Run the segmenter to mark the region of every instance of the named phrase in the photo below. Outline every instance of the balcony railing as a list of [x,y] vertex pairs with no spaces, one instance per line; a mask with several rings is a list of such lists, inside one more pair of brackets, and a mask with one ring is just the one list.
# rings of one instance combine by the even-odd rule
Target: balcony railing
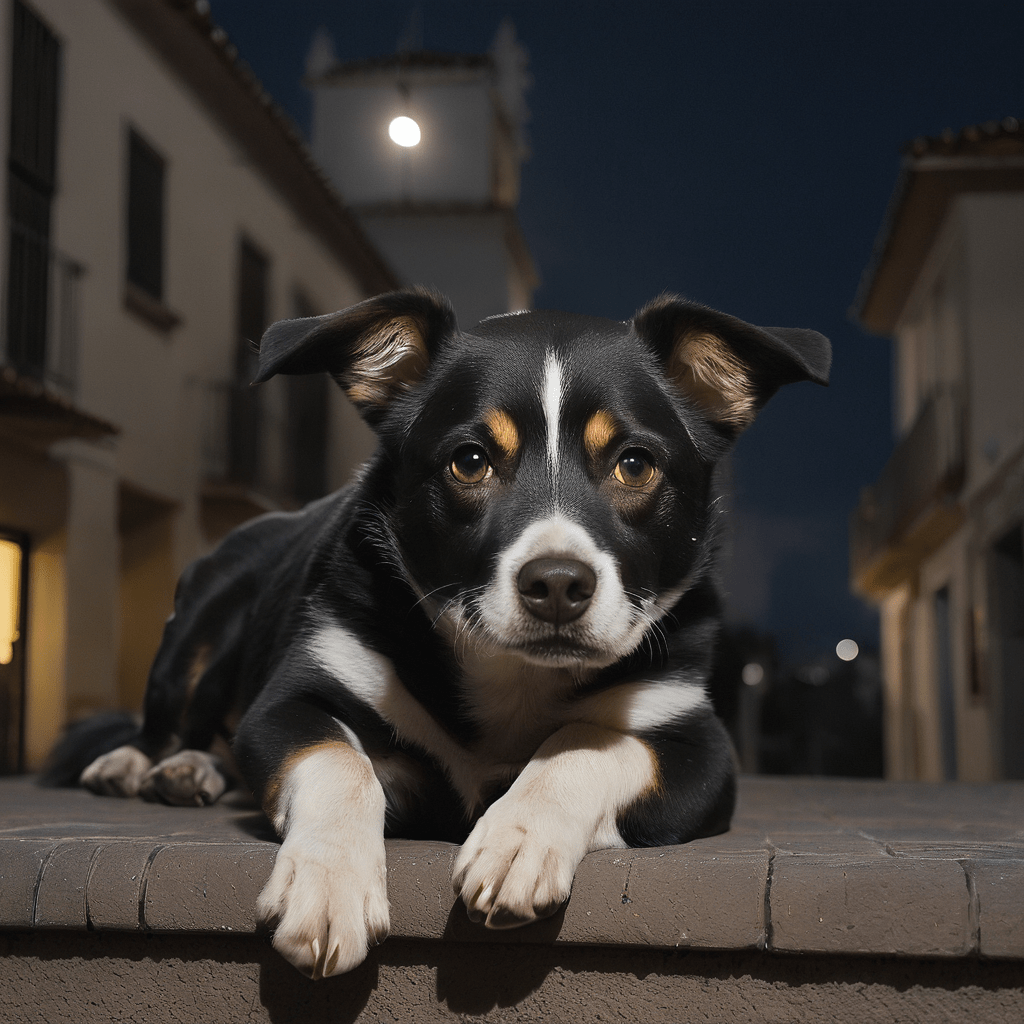
[[5,328],[0,354],[0,364],[10,368],[20,377],[34,381],[68,399],[73,398],[76,382],[80,321],[79,283],[85,271],[83,265],[54,248],[44,236],[16,223],[11,225],[9,238]]
[[936,392],[924,406],[908,434],[900,441],[876,482],[863,489],[859,505],[852,515],[850,526],[851,577],[864,588],[871,589],[864,581],[879,563],[892,553],[892,548],[905,540],[927,511],[959,492],[964,476],[964,414],[958,392],[953,388],[945,388]]
[[277,382],[277,387],[268,384],[257,389],[244,382],[209,382],[201,385],[202,431],[202,470],[207,492],[245,494],[262,507],[297,507],[326,493],[326,451],[328,416],[326,379],[299,377]]

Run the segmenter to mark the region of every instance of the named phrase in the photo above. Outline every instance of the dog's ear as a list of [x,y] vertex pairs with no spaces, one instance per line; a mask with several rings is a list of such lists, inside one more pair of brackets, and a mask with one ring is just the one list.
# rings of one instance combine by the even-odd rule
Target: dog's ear
[[394,398],[416,384],[423,377],[441,341],[457,332],[454,310],[443,296],[421,289],[382,294],[332,314],[277,322],[264,333],[259,348],[259,369],[253,383],[260,383],[277,374],[305,374],[326,371],[333,376],[369,423],[376,423]]
[[753,326],[734,317],[672,295],[663,295],[643,308],[633,319],[634,331],[654,349],[671,381],[701,410],[705,417],[725,433],[736,435],[751,423],[764,403],[783,385],[806,379],[827,386],[832,351],[827,338],[812,330]]

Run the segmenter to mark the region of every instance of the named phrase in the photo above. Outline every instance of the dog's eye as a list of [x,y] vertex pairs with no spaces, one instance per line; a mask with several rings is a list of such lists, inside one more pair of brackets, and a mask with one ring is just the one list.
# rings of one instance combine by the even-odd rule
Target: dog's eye
[[655,467],[653,458],[649,452],[639,448],[630,448],[623,452],[614,468],[614,476],[621,483],[631,487],[642,487],[649,483],[655,475]]
[[491,475],[492,469],[487,454],[483,448],[474,444],[461,445],[455,452],[450,465],[450,472],[456,480],[464,484],[474,484],[482,482]]

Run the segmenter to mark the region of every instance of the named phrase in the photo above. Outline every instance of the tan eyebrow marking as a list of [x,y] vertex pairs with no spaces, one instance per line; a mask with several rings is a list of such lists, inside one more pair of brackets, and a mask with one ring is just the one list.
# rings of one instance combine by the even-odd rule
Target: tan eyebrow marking
[[519,434],[516,426],[509,414],[502,410],[496,409],[489,409],[482,417],[496,443],[503,451],[507,457],[514,457],[518,450],[519,444]]
[[617,425],[615,419],[608,411],[598,410],[590,418],[586,424],[583,437],[584,445],[589,456],[596,459],[614,438],[617,430]]

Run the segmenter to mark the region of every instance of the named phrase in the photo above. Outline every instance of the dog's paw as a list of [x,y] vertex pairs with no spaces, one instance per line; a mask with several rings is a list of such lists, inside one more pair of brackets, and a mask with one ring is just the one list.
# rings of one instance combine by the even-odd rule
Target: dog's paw
[[214,803],[223,793],[227,787],[227,780],[222,770],[221,758],[204,751],[194,750],[182,750],[160,762],[148,770],[139,783],[138,792],[144,799],[182,806],[201,806]]
[[382,836],[377,850],[358,843],[344,844],[315,838],[290,835],[281,847],[271,876],[257,902],[258,920],[275,928],[273,942],[275,949],[306,976],[316,979],[341,974],[358,966],[365,958],[370,947],[386,939],[390,926],[386,884],[386,863]]
[[80,785],[100,795],[126,797],[137,796],[143,779],[152,766],[152,761],[134,746],[124,745],[97,758],[85,768],[79,778]]
[[557,809],[527,800],[509,800],[507,795],[497,801],[479,820],[457,856],[453,870],[453,888],[465,903],[469,917],[494,929],[517,927],[553,914],[569,897],[575,871],[586,850],[576,830]]

